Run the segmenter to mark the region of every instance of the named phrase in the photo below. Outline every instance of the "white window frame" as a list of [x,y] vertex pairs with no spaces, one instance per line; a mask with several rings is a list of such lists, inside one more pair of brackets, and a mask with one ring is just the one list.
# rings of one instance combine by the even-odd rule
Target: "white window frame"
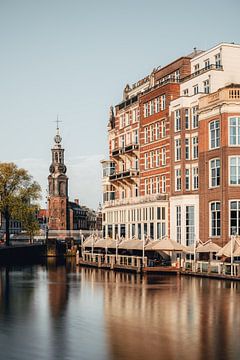
[[[229,182],[228,180],[229,186],[235,187],[240,185],[240,155],[236,155],[232,156],[229,156],[228,159],[228,166]],[[236,176],[237,182],[236,184],[232,184],[231,181],[231,161],[232,159],[236,159]]]
[[[221,237],[221,226],[222,226],[221,221],[221,202],[217,200],[215,201],[213,201],[209,202],[209,237],[213,238],[217,238]],[[213,228],[220,229],[220,234],[214,235],[213,235],[212,218],[212,204],[215,204],[215,209],[213,211],[217,213],[220,213],[220,227],[215,226],[215,227]],[[220,204],[220,210],[216,209],[216,204]],[[215,225],[216,225],[217,222],[216,217],[215,221]]]
[[[228,118],[228,135],[229,133],[228,139],[228,143],[230,147],[233,147],[240,146],[240,117],[238,116],[232,116]],[[231,132],[231,127],[234,127],[232,126],[231,125],[231,120],[234,120],[232,119],[236,119],[236,127],[235,125],[236,131],[236,136],[235,134],[236,140],[236,144],[231,144],[231,137],[232,139]]]
[[182,190],[181,175],[181,169],[180,167],[176,168],[175,166],[175,191],[177,192]]
[[198,135],[193,135],[192,138],[192,159],[194,160],[198,159]]
[[[208,128],[209,134],[209,148],[210,150],[219,148],[220,147],[221,139],[221,135],[220,120],[218,119],[216,119],[209,122],[209,130]],[[213,140],[214,144],[212,147],[212,133],[214,136]],[[214,128],[212,130],[211,128],[211,124],[214,124]],[[220,124],[219,125],[219,127],[216,127],[216,123]],[[219,133],[219,136],[216,135]],[[219,142],[218,146],[217,143],[217,142]]]
[[180,161],[181,161],[181,138],[175,138],[174,144],[175,152],[175,162]]
[[199,186],[199,179],[198,170],[198,166],[192,166],[192,190],[198,190]]
[[[221,178],[221,163],[220,158],[214,158],[209,160],[209,187],[211,188],[215,188],[220,186]],[[217,185],[217,178],[218,180],[217,172],[218,170],[216,169],[219,169],[219,184]],[[212,171],[215,170],[215,176],[213,177]],[[219,166],[217,166],[217,162],[219,162]],[[213,179],[214,181],[216,184],[213,184]],[[214,167],[212,167],[212,164],[214,164]]]
[[175,110],[174,115],[174,126],[175,132],[181,131],[181,113],[180,109],[176,109],[178,110]]

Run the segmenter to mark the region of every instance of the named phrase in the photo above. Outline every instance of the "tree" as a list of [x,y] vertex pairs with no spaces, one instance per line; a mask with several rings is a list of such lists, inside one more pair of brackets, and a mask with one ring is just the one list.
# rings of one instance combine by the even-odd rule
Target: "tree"
[[27,222],[23,219],[25,219],[32,208],[32,203],[37,201],[40,197],[40,193],[41,189],[39,185],[36,181],[33,181],[32,176],[25,169],[19,168],[13,163],[0,163],[0,212],[4,215],[6,226],[6,245],[9,245],[10,235],[9,226],[10,228],[10,218],[15,219],[20,221]]
[[36,235],[38,232],[40,228],[37,218],[37,212],[39,211],[39,207],[36,205],[32,205],[30,206],[23,206],[21,207],[21,211],[19,214],[18,218],[21,220],[22,224],[22,229],[26,231],[29,236],[30,242],[31,243],[33,239],[34,235]]

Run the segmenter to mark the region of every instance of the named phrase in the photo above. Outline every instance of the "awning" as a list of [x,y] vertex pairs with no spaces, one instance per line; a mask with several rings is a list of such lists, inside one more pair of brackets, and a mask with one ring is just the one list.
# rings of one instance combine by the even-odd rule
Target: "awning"
[[182,245],[171,239],[164,239],[156,242],[156,244],[152,246],[151,250],[172,251],[181,252],[186,250],[185,246]]
[[196,250],[197,253],[210,253],[219,252],[222,248],[216,244],[212,242],[210,242],[206,244],[203,244],[197,247]]
[[231,257],[231,246],[233,246],[233,252],[234,256],[240,256],[240,255],[234,255],[237,254],[240,252],[240,244],[238,240],[233,240],[233,244],[231,245],[232,240],[230,240],[224,247],[220,249],[218,253],[216,255],[220,257],[222,256]]
[[142,250],[143,248],[143,240],[138,240],[134,239],[136,240],[126,240],[120,243],[118,247],[119,249],[134,250]]
[[108,238],[109,239],[98,239],[94,244],[94,248],[115,248],[116,246],[116,241],[113,240]]

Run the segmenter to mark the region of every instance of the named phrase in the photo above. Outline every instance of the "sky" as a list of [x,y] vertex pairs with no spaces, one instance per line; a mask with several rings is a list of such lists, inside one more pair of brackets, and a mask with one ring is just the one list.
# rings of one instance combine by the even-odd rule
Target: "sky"
[[68,170],[70,199],[79,198],[81,203],[96,209],[101,199],[101,169],[100,160],[108,157],[107,130],[109,107],[121,101],[123,89],[127,83],[131,84],[149,74],[155,66],[164,65],[183,55],[189,54],[195,48],[205,50],[221,42],[231,42],[240,43],[240,31],[239,22],[240,0],[203,0],[199,2],[187,0],[173,0],[169,1],[155,0],[87,0],[0,0],[0,162],[15,162],[18,166],[26,168],[42,188],[42,207],[46,200],[47,178],[51,161],[51,149],[55,132],[57,115],[61,121],[60,130],[65,150],[65,161]]

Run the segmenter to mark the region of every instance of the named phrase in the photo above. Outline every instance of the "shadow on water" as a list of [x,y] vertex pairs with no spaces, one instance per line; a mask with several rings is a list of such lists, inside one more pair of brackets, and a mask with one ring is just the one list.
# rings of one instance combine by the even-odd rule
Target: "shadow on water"
[[0,348],[5,360],[55,359],[108,360],[183,359],[228,359],[232,360],[239,359],[240,347],[238,338],[240,331],[240,284],[228,281],[223,281],[166,275],[141,276],[127,273],[117,273],[96,269],[75,267],[74,261],[50,259],[42,264],[23,266],[8,266],[0,268]]

